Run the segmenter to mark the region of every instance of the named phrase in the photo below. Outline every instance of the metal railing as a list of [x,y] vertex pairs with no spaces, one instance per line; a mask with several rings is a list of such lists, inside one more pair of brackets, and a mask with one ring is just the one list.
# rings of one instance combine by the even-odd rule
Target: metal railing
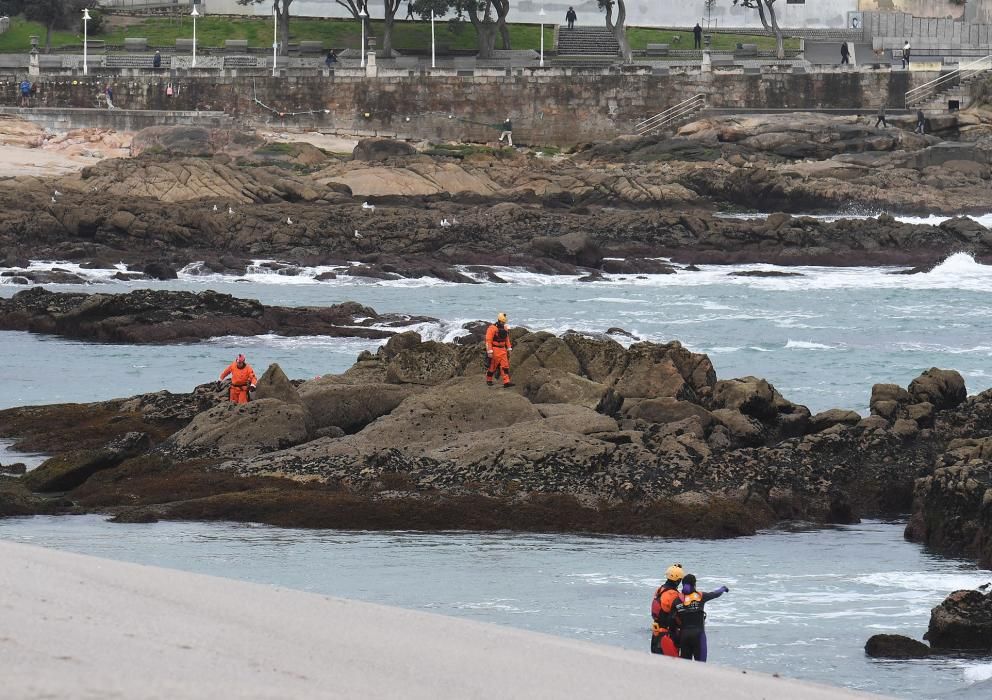
[[643,136],[651,132],[660,130],[703,109],[706,103],[706,95],[699,93],[686,100],[675,105],[635,125],[635,134]]
[[992,54],[961,66],[957,69],[942,75],[935,79],[921,85],[906,92],[904,98],[904,104],[906,108],[915,106],[933,97],[942,90],[969,79],[982,72],[992,69]]

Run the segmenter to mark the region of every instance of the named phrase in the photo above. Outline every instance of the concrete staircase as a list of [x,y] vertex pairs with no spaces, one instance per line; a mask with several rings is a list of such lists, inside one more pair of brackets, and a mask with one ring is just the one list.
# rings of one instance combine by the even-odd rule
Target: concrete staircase
[[577,26],[570,30],[566,27],[561,27],[557,33],[557,42],[556,49],[558,58],[573,57],[600,57],[605,56],[614,57],[619,54],[619,45],[613,36],[605,26]]
[[956,101],[959,109],[967,108],[971,98],[971,85],[976,79],[985,78],[992,72],[992,54],[964,65],[952,72],[943,74],[938,78],[908,91],[905,95],[905,107],[911,109],[938,110],[942,111],[948,109],[951,101]]

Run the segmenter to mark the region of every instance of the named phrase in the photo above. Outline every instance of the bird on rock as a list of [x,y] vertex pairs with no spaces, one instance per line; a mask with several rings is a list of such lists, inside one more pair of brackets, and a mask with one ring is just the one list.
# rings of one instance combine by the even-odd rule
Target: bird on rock
[[363,203],[362,208],[368,210],[370,210],[373,214],[375,210],[375,205],[371,204],[367,201]]

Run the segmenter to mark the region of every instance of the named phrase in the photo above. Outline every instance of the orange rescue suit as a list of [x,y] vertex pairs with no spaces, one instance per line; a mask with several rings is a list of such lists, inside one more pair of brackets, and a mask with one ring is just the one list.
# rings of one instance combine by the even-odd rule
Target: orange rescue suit
[[493,378],[497,371],[501,372],[504,385],[510,384],[509,352],[512,348],[508,325],[497,322],[489,326],[486,333],[486,350],[490,359],[486,374],[486,380],[488,384],[492,384]]
[[230,401],[241,404],[249,402],[249,388],[257,383],[255,374],[251,366],[247,364],[242,368],[237,367],[237,362],[232,362],[220,375],[220,379],[223,380],[229,375],[231,376],[231,383],[229,396]]

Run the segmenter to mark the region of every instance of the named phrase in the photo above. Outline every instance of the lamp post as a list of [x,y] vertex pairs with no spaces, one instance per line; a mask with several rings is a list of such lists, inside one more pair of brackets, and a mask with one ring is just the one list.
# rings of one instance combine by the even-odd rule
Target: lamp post
[[363,69],[366,65],[366,49],[365,26],[366,19],[370,16],[367,11],[367,1],[363,6],[361,15],[360,15],[362,24],[361,29],[361,45],[360,49],[361,53],[361,61],[360,65]]
[[197,63],[196,58],[196,21],[199,14],[197,10],[196,5],[193,5],[191,15],[193,22],[193,33],[192,56],[192,67],[195,68]]
[[278,34],[278,7],[274,2],[273,7],[274,33],[273,36],[273,60],[272,75],[274,78],[277,74],[277,64]]
[[540,30],[540,57],[539,66],[543,68],[544,66],[544,18],[546,14],[544,9],[542,5],[539,12],[539,15],[541,19]]
[[432,69],[436,67],[436,60],[435,27],[435,15],[433,9],[431,12],[431,44],[432,42],[431,52],[432,60],[431,65]]
[[84,28],[84,43],[83,47],[84,51],[83,56],[83,71],[84,75],[88,75],[88,22],[91,18],[87,8],[82,9]]

